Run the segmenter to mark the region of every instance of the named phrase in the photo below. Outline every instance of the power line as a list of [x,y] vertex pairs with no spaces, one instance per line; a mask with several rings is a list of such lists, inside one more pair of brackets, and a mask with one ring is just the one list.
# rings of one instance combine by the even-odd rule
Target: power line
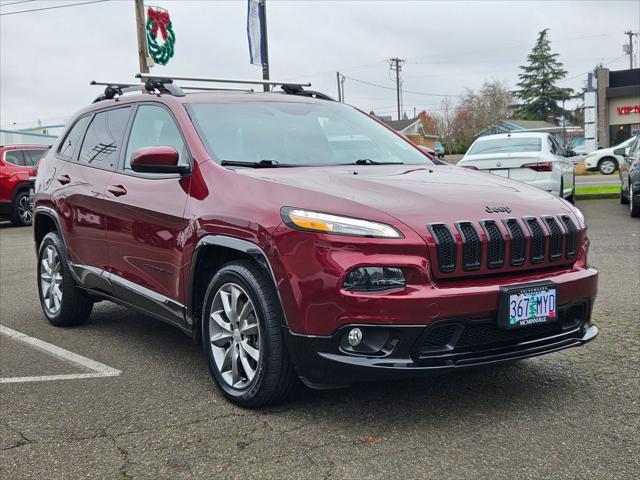
[[7,6],[19,4],[32,2],[36,0],[19,0],[21,1],[16,1],[9,3],[0,4],[0,7],[5,7]]
[[[401,92],[410,94],[427,96],[434,97],[451,97],[456,98],[460,95],[448,94],[440,94],[434,93],[420,92],[405,90]],[[396,88],[377,84],[370,82],[354,78],[349,76],[345,76],[345,78],[349,79],[356,82],[372,86],[389,90],[396,90]]]
[[55,9],[62,8],[77,6],[89,4],[99,3],[106,2],[112,0],[92,0],[78,3],[59,5],[54,6],[31,9],[4,13],[0,13],[0,16],[11,15],[32,12]]

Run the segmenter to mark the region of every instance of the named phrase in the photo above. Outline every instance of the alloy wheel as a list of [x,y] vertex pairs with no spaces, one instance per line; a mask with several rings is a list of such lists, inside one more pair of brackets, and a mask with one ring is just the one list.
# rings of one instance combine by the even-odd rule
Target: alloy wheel
[[57,251],[53,245],[48,245],[45,250],[41,260],[40,278],[43,303],[48,313],[54,315],[60,310],[62,299],[62,265]]
[[23,224],[27,225],[31,224],[32,220],[32,209],[27,195],[23,195],[19,197],[18,206],[18,214],[20,219]]
[[226,283],[219,288],[213,300],[210,311],[209,322],[210,347],[215,364],[223,380],[230,386],[237,389],[242,389],[249,385],[256,375],[260,358],[260,334],[257,313],[252,301],[244,289],[236,283]]
[[612,174],[615,170],[616,167],[614,162],[611,160],[605,160],[601,163],[600,167],[601,173],[605,174],[606,175]]

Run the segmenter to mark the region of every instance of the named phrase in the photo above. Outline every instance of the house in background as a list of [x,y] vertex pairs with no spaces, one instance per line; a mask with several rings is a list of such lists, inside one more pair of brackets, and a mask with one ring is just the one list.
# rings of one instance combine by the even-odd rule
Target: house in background
[[429,148],[435,151],[436,143],[438,139],[437,135],[428,134],[424,132],[422,120],[418,117],[417,118],[398,120],[391,120],[381,119],[385,124],[402,134],[408,137],[411,141],[417,145],[421,145]]
[[499,121],[494,125],[478,133],[476,137],[484,136],[493,134],[504,133],[529,132],[546,132],[554,135],[559,144],[570,148],[574,148],[584,144],[584,129],[580,127],[572,125],[568,125],[563,126],[564,119],[560,118],[554,122],[535,120],[528,120],[506,119]]

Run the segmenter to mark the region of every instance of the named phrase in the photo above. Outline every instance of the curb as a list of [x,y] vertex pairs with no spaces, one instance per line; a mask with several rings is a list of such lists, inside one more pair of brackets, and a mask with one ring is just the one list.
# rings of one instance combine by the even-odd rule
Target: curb
[[608,199],[617,199],[620,197],[620,193],[603,193],[599,194],[595,193],[590,193],[592,194],[588,194],[576,195],[576,199],[579,200],[587,200]]

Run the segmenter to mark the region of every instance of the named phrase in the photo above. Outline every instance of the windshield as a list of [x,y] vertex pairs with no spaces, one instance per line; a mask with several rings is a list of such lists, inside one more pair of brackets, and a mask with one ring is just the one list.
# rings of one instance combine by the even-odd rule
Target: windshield
[[314,166],[344,164],[374,165],[381,163],[434,165],[429,159],[405,140],[370,118],[353,108],[337,102],[307,103],[285,102],[237,102],[233,103],[194,103],[187,106],[190,115],[211,156],[218,162],[269,162],[273,165],[294,166]]
[[499,138],[495,139],[479,140],[475,142],[467,153],[467,155],[498,153],[538,152],[541,152],[541,139],[537,137],[510,137],[506,138]]

